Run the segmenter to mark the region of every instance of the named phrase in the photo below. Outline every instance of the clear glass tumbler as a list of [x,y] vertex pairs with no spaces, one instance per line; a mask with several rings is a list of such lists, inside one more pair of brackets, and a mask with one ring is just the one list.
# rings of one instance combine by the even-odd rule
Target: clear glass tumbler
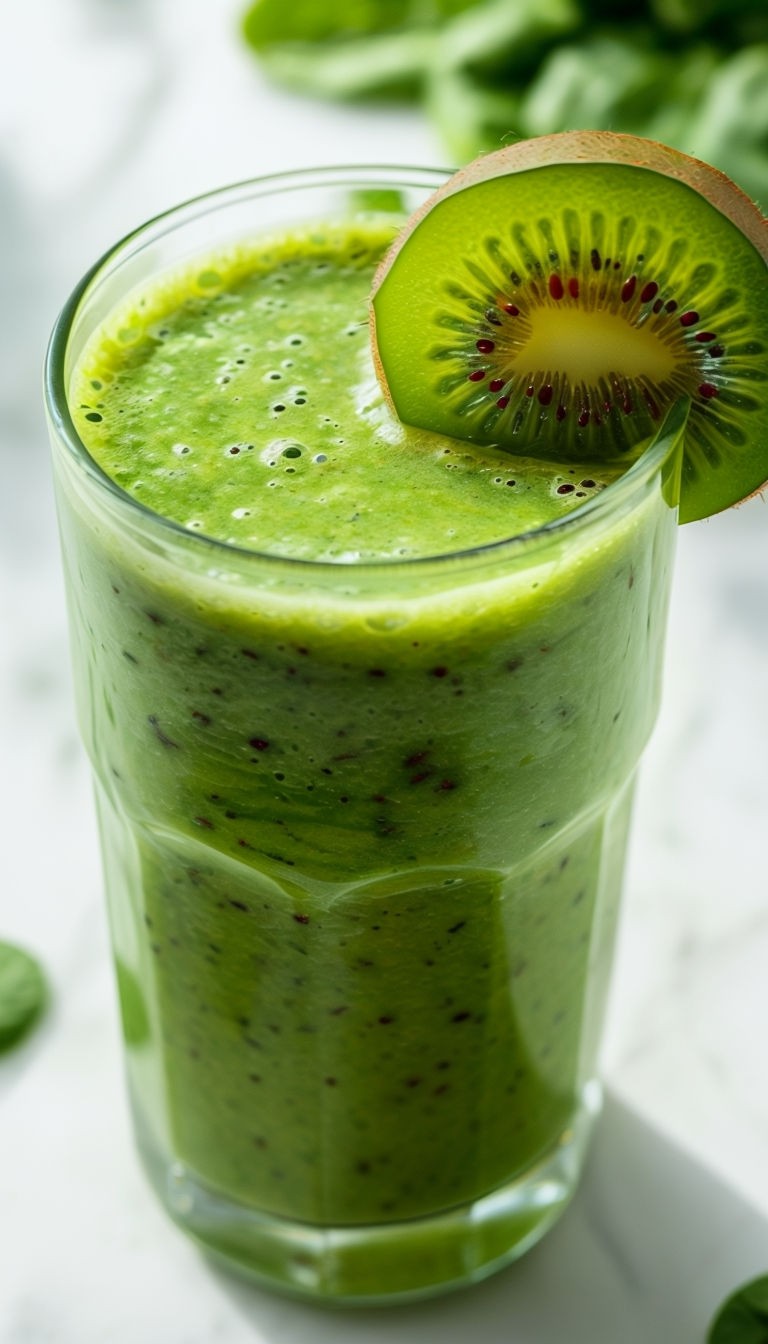
[[175,209],[118,244],[79,285],[55,328],[47,368],[47,391],[81,730],[93,765],[132,1107],[138,1144],[151,1182],[170,1215],[209,1250],[268,1284],[316,1298],[368,1302],[418,1296],[479,1279],[526,1250],[551,1224],[573,1193],[599,1097],[596,1060],[610,969],[634,774],[656,714],[676,516],[680,437],[668,426],[624,477],[571,514],[534,532],[456,555],[352,565],[281,559],[210,540],[145,509],[104,475],[78,439],[67,403],[72,366],[96,327],[136,286],[237,239],[369,207],[412,211],[443,177],[425,169],[342,169],[281,175],[225,190]]

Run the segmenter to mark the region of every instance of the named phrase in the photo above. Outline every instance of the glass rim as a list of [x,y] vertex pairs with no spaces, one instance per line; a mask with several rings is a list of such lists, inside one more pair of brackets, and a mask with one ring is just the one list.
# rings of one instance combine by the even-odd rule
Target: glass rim
[[565,515],[548,520],[534,528],[472,546],[427,555],[373,558],[353,562],[299,557],[263,551],[195,531],[149,507],[118,484],[96,461],[77,431],[70,410],[66,374],[66,359],[71,335],[81,306],[108,267],[117,267],[145,245],[204,215],[250,199],[306,189],[366,183],[372,189],[411,186],[438,188],[452,174],[450,169],[417,165],[375,164],[343,164],[284,170],[245,179],[199,193],[148,218],[124,234],[97,259],[71,291],[53,325],[44,360],[44,397],[51,425],[73,461],[90,480],[143,523],[201,552],[201,548],[251,564],[326,574],[399,572],[484,559],[547,543],[614,512],[618,504],[652,478],[670,450],[661,422],[657,433],[624,472],[600,492]]

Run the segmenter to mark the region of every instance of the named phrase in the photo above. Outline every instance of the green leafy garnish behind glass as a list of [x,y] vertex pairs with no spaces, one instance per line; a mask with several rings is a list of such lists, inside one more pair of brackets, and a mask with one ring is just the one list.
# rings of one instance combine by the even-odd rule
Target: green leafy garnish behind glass
[[764,0],[625,0],[620,7],[612,0],[339,0],[331,7],[310,0],[254,0],[244,18],[244,35],[271,77],[305,93],[334,98],[405,98],[421,100],[452,159],[463,162],[514,139],[574,128],[619,130],[658,139],[717,165],[759,201],[768,199],[768,6]]

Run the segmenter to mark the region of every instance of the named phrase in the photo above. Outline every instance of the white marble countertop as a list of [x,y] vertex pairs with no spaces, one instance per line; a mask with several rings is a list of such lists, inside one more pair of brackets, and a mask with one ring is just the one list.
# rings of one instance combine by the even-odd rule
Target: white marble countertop
[[3,246],[0,318],[0,759],[0,935],[36,949],[48,969],[54,994],[45,1022],[20,1051],[0,1059],[0,1339],[5,1344],[269,1344],[343,1341],[383,1344],[477,1340],[482,1344],[703,1344],[706,1321],[725,1292],[768,1266],[768,898],[764,859],[768,824],[768,512],[762,499],[681,532],[671,618],[663,711],[642,771],[604,1060],[609,1100],[582,1192],[554,1234],[524,1261],[480,1288],[428,1306],[358,1314],[318,1311],[249,1289],[210,1269],[158,1210],[134,1159],[128,1128],[87,766],[77,739],[70,697],[67,641],[39,386],[44,343],[58,308],[86,266],[128,228],[184,197],[249,175],[328,162],[442,162],[443,155],[416,111],[311,104],[267,85],[236,37],[236,0],[41,0],[9,10],[0,55],[0,225]]

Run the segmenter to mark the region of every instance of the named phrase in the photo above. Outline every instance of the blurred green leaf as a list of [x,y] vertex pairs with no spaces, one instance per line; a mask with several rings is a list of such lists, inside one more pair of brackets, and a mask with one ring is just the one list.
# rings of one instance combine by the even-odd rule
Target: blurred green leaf
[[472,7],[443,27],[436,53],[437,75],[441,69],[449,71],[458,67],[481,78],[503,74],[506,80],[518,75],[525,79],[543,53],[554,43],[566,35],[578,31],[581,21],[581,13],[577,0],[514,0],[488,0]]
[[764,206],[768,206],[768,43],[745,48],[719,65],[704,91],[697,115],[687,130],[687,141],[690,152],[724,170],[745,191]]
[[688,47],[676,53],[670,83],[649,122],[645,134],[664,143],[674,145],[691,153],[695,152],[691,138],[691,127],[693,119],[697,115],[708,84],[720,64],[721,57],[714,46],[697,45]]
[[405,217],[407,213],[404,196],[399,190],[380,188],[362,188],[348,192],[348,200],[350,212],[355,213],[389,213],[400,214]]
[[302,92],[331,98],[348,99],[363,97],[413,97],[421,90],[425,70],[429,68],[436,40],[433,33],[419,30],[357,38],[319,44],[292,42],[270,46],[262,52],[262,64],[271,77]]
[[3,941],[0,945],[0,1053],[9,1049],[22,1039],[35,1021],[41,1014],[48,996],[47,983],[41,967],[36,958],[22,948]]
[[244,33],[270,76],[305,92],[340,98],[396,96],[421,99],[453,161],[462,162],[517,138],[569,129],[612,129],[655,138],[715,164],[758,201],[768,197],[768,3],[764,0],[623,0],[620,12],[616,0],[337,0],[332,10],[311,0],[255,0],[244,18]]
[[721,1308],[712,1324],[707,1338],[708,1344],[765,1344],[768,1339],[768,1277],[762,1277],[745,1285],[730,1297]]
[[577,44],[558,47],[548,55],[528,88],[522,104],[522,118],[527,134],[538,135],[571,127],[598,129],[616,128],[641,134],[667,92],[676,61],[672,55],[649,49],[647,34],[634,32],[626,37],[605,36]]
[[474,4],[477,0],[339,0],[331,7],[309,0],[255,0],[244,16],[243,31],[247,42],[256,50],[267,72],[277,80],[311,94],[341,98],[380,96],[414,97],[420,92],[426,70],[431,63],[441,25]]
[[416,27],[427,28],[468,8],[477,0],[338,0],[332,5],[321,4],[316,0],[255,0],[244,15],[243,28],[247,40],[259,51],[272,45],[287,42],[329,42]]
[[763,0],[649,0],[649,17],[663,29],[685,36],[708,36],[727,46],[734,47],[750,41],[768,40],[768,8]]
[[497,149],[520,136],[519,97],[513,90],[506,91],[483,85],[460,68],[446,69],[441,67],[433,73],[426,90],[426,107],[453,161],[458,164],[469,161],[487,149]]

